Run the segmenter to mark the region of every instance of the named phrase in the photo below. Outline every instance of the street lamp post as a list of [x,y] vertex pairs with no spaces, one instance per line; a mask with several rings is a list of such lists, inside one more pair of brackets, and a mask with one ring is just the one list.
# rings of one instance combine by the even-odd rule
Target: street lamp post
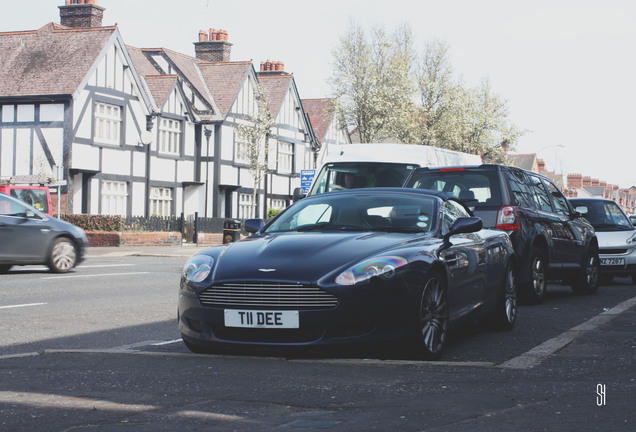
[[209,182],[209,158],[210,138],[212,134],[212,130],[206,126],[204,129],[204,133],[206,140],[206,163],[205,196],[205,204],[204,217],[207,218],[208,213],[208,204]]

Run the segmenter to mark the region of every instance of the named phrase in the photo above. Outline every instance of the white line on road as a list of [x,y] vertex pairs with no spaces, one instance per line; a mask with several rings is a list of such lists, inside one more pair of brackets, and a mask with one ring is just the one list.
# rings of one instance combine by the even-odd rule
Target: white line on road
[[539,364],[548,357],[568,345],[580,336],[609,322],[622,313],[636,305],[636,296],[619,304],[611,309],[600,314],[579,325],[574,327],[555,337],[550,339],[526,352],[499,365],[501,368],[516,369],[529,369]]
[[30,304],[22,304],[16,305],[0,306],[0,309],[16,308],[23,307],[38,306],[45,305],[48,303],[34,303]]
[[94,268],[116,267],[135,266],[138,264],[108,264],[106,265],[89,265],[91,266],[83,265],[82,264],[81,269]]
[[158,346],[167,345],[171,344],[178,343],[182,342],[182,339],[176,339],[174,340],[162,342],[156,343],[151,344],[154,346]]
[[149,274],[152,272],[129,272],[125,273],[119,273],[97,274],[75,275],[54,276],[41,278],[41,280],[59,279],[66,278],[89,278],[96,277],[111,276],[109,277],[118,276],[138,275],[141,274]]

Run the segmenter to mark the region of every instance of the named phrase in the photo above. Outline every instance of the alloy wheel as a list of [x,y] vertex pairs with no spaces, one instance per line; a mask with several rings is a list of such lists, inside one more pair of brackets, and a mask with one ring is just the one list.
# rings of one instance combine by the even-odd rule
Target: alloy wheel
[[446,293],[440,277],[435,275],[428,279],[423,291],[420,307],[420,323],[421,341],[428,357],[437,357],[441,352],[444,346],[447,334],[448,320],[448,306],[446,298]]

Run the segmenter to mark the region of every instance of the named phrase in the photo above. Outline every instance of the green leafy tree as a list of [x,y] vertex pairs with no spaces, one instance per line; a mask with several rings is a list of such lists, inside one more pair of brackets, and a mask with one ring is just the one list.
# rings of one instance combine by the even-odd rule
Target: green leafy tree
[[254,94],[255,102],[252,112],[247,115],[246,122],[236,126],[236,132],[240,142],[239,149],[239,157],[248,162],[248,170],[254,181],[252,196],[251,214],[256,217],[255,210],[257,196],[257,192],[264,177],[268,170],[269,136],[269,132],[274,125],[274,121],[268,108],[267,103],[266,96],[263,89],[260,85],[256,84]]

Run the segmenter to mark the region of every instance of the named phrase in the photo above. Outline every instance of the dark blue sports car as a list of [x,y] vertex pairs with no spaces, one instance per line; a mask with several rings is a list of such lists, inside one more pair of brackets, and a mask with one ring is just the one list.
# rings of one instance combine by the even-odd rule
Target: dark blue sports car
[[185,265],[180,285],[178,323],[184,342],[193,352],[211,352],[215,347],[243,344],[286,346],[351,343],[393,339],[404,339],[413,352],[426,359],[437,359],[444,348],[451,325],[463,321],[485,318],[501,329],[512,329],[516,316],[516,291],[514,277],[514,254],[508,235],[501,231],[482,229],[482,220],[473,216],[462,202],[444,193],[411,189],[371,188],[334,192],[306,198],[292,205],[267,224],[261,219],[246,220],[244,228],[253,235],[235,243],[209,248],[193,256]]

